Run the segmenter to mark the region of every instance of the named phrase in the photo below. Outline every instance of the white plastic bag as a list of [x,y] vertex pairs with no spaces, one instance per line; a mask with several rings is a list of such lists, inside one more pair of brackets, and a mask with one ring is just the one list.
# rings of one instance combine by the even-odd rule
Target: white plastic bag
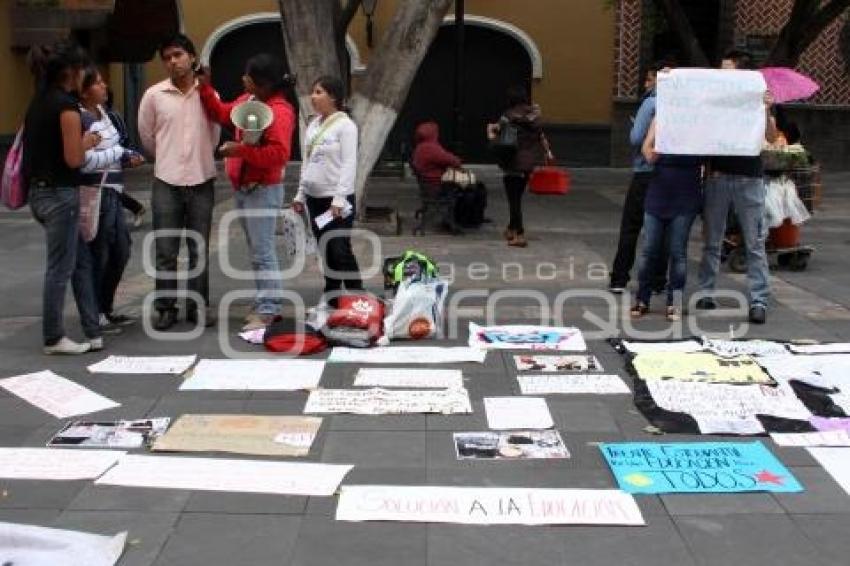
[[419,339],[437,337],[441,337],[444,323],[444,305],[448,290],[448,283],[444,280],[436,278],[427,280],[410,279],[404,280],[399,286],[393,303],[391,312],[384,320],[384,336],[379,344],[386,344],[389,340],[398,339]]
[[772,179],[767,182],[766,189],[765,207],[767,224],[771,228],[779,227],[785,219],[790,219],[791,223],[797,225],[801,224],[810,218],[810,214],[797,193],[796,186],[792,180],[784,176],[776,179]]
[[811,216],[797,192],[795,183],[789,180],[786,186],[785,197],[784,202],[785,218],[790,219],[791,223],[795,225],[799,225],[808,220]]
[[284,239],[285,250],[288,257],[293,258],[302,252],[306,257],[316,253],[317,245],[316,240],[311,230],[306,226],[304,216],[297,213],[291,208],[287,208],[282,211],[281,231]]

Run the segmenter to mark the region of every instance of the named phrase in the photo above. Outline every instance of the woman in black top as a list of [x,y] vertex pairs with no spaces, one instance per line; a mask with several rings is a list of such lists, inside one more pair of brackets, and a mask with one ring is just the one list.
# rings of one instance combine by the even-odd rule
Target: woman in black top
[[499,165],[503,172],[503,180],[509,205],[509,224],[504,234],[509,246],[520,247],[527,247],[522,217],[522,197],[533,169],[538,160],[539,150],[543,150],[547,161],[554,160],[549,144],[540,124],[540,106],[532,104],[525,88],[521,86],[515,86],[508,89],[507,94],[509,107],[497,123],[487,125],[487,137],[492,141],[496,139],[502,128],[512,127],[516,129],[516,148],[507,155],[499,156]]
[[[62,42],[50,48],[34,48],[31,54],[33,71],[38,80],[37,91],[28,108],[24,124],[23,143],[23,171],[29,186],[29,202],[34,218],[45,227],[47,242],[47,261],[43,293],[43,328],[44,350],[45,354],[78,354],[103,348],[89,254],[77,252],[85,246],[79,230],[79,203],[80,167],[84,159],[84,151],[98,144],[99,138],[94,134],[83,135],[79,108],[74,93],[79,90],[83,68],[87,61],[84,51],[76,45]],[[86,341],[78,344],[65,336],[63,321],[64,299],[69,279],[71,281]]]

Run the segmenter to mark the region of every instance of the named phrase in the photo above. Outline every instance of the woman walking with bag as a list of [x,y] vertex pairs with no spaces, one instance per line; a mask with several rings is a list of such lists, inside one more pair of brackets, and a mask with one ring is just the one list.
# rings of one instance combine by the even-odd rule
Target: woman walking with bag
[[311,102],[317,114],[307,128],[304,142],[303,161],[298,191],[293,201],[293,209],[300,214],[306,209],[313,232],[324,254],[325,286],[320,306],[327,304],[335,305],[336,299],[343,287],[347,290],[363,290],[358,262],[352,251],[350,235],[356,208],[354,186],[357,169],[358,135],[357,127],[344,110],[345,92],[341,80],[327,76],[316,80],[311,91]]
[[[251,258],[257,292],[252,310],[244,321],[243,331],[265,328],[278,316],[282,307],[282,285],[279,262],[275,245],[275,234],[277,221],[284,199],[283,173],[291,152],[291,140],[295,125],[295,113],[292,105],[286,98],[286,92],[295,83],[284,71],[281,61],[268,54],[258,54],[247,60],[243,82],[246,92],[233,102],[223,103],[210,84],[208,73],[201,74],[199,93],[205,110],[211,119],[223,125],[236,129],[236,141],[226,142],[218,150],[225,158],[226,171],[234,187],[236,208],[241,212],[240,219],[251,253]],[[272,108],[273,119],[256,144],[242,143],[244,132],[233,124],[230,113],[235,107],[254,98]]]
[[[85,245],[80,234],[80,203],[79,198],[80,168],[84,160],[84,151],[99,143],[99,136],[91,133],[83,134],[80,110],[73,94],[80,90],[83,69],[88,59],[79,46],[63,42],[51,48],[32,48],[31,63],[38,80],[37,91],[26,113],[23,137],[23,176],[29,184],[29,201],[34,218],[44,227],[47,241],[46,268],[43,291],[43,350],[45,354],[78,354],[103,348],[90,256],[86,253],[78,254],[78,249]],[[87,342],[78,343],[65,336],[63,316],[65,295],[70,280]]]
[[509,246],[526,247],[528,242],[525,237],[522,214],[522,199],[531,173],[537,161],[538,150],[542,148],[546,161],[554,161],[554,157],[540,124],[540,106],[532,104],[525,88],[521,86],[514,86],[507,90],[508,108],[498,122],[487,125],[487,138],[499,149],[498,161],[503,173],[503,180],[509,206],[509,223],[504,233]]

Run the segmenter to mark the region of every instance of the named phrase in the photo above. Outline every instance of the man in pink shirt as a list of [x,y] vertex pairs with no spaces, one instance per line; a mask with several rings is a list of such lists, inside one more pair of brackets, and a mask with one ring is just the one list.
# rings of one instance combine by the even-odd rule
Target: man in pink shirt
[[198,91],[195,73],[196,65],[196,50],[190,39],[180,33],[161,45],[159,53],[170,78],[148,88],[142,99],[138,117],[140,139],[144,147],[155,160],[152,205],[154,230],[171,230],[175,232],[156,237],[156,290],[159,294],[154,303],[159,315],[153,327],[161,331],[170,329],[177,321],[177,262],[181,241],[178,230],[186,229],[191,272],[202,266],[199,274],[189,279],[188,290],[199,294],[204,304],[187,299],[186,316],[188,321],[197,323],[200,317],[207,327],[215,323],[214,313],[210,307],[208,270],[209,244],[214,203],[214,182],[216,175],[214,152],[221,129],[206,117]]

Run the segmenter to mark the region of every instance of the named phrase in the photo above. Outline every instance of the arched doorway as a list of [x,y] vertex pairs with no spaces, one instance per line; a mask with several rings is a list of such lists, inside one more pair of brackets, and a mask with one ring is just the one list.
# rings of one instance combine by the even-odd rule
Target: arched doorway
[[[533,66],[529,51],[517,38],[491,26],[485,27],[474,22],[468,22],[465,31],[465,86],[462,130],[460,134],[464,160],[471,162],[492,162],[485,135],[485,124],[498,118],[505,106],[505,91],[512,84],[521,84],[531,88]],[[387,141],[384,158],[397,159],[404,157],[403,153],[412,148],[414,128],[426,119],[439,123],[442,143],[449,148],[452,137],[455,51],[454,25],[444,25],[439,31],[412,84],[407,100]]]

